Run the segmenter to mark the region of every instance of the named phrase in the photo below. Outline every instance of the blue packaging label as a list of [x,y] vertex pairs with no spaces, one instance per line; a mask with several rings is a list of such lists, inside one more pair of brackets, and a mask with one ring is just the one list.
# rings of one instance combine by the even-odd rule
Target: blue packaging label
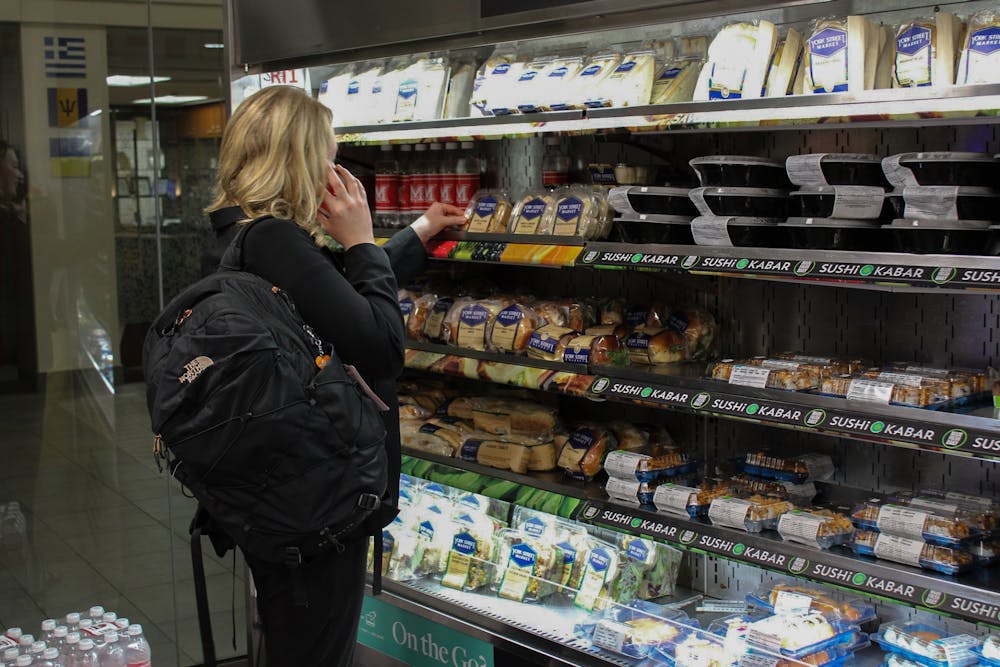
[[641,540],[632,540],[627,544],[626,551],[626,555],[630,558],[637,561],[645,562],[649,555],[649,549],[647,544]]
[[486,218],[487,217],[492,217],[497,207],[498,203],[496,198],[491,196],[486,196],[479,200],[475,208],[475,214],[480,217]]
[[568,222],[577,218],[581,215],[583,208],[583,202],[579,199],[575,197],[568,197],[558,204],[556,213],[557,217],[561,220]]
[[360,82],[357,80],[353,80],[349,82],[347,89],[347,95],[353,95],[360,93]]
[[524,205],[521,210],[521,216],[526,219],[533,220],[541,216],[544,212],[547,205],[545,201],[539,198],[535,198]]
[[438,299],[435,304],[432,310],[438,313],[447,313],[450,309],[454,303],[454,300],[446,297],[447,298]]
[[423,492],[426,494],[436,496],[442,498],[446,498],[448,494],[445,488],[441,485],[437,483],[432,483],[424,487]]
[[561,66],[551,71],[548,75],[550,77],[561,78],[565,76],[568,72],[568,68],[565,66]]
[[678,312],[670,315],[668,318],[667,323],[670,328],[674,330],[682,333],[687,330],[689,323],[687,317],[682,313]]
[[542,536],[546,530],[546,523],[541,519],[537,517],[532,517],[525,522],[523,526],[524,532],[533,537],[537,538]]
[[635,67],[637,63],[634,61],[628,61],[620,65],[615,69],[614,73],[626,73],[632,71]]
[[419,524],[418,530],[418,534],[428,540],[433,540],[434,534],[434,528],[433,524],[429,521],[424,521]]
[[520,306],[513,305],[506,308],[499,313],[497,317],[497,322],[503,326],[512,326],[518,324],[524,316],[524,313]]
[[466,440],[462,445],[460,453],[460,456],[463,460],[476,461],[478,456],[478,451],[482,444],[482,441],[474,440]]
[[587,450],[595,443],[596,439],[594,433],[588,429],[578,429],[571,434],[568,442],[572,448]]
[[407,297],[400,301],[399,304],[400,309],[405,319],[411,314],[414,306],[414,303],[412,298]]
[[528,569],[533,569],[537,561],[537,554],[533,548],[526,544],[518,544],[511,547],[510,561],[517,566]]
[[1000,49],[1000,27],[996,26],[991,26],[972,33],[969,39],[969,50],[979,54],[988,55],[992,54]]
[[492,74],[497,75],[502,75],[507,73],[510,69],[510,65],[506,63],[503,63],[498,65],[492,70]]
[[475,554],[477,542],[475,538],[468,532],[463,532],[456,534],[453,540],[453,550],[460,554],[470,556]]
[[631,309],[626,311],[625,318],[625,324],[632,328],[646,324],[648,313],[647,309],[641,308]]
[[611,563],[612,557],[608,550],[601,547],[599,547],[592,550],[590,555],[589,562],[590,567],[596,572],[603,572],[607,571]]
[[576,547],[567,540],[556,545],[561,549],[563,557],[562,558],[563,565],[571,565],[575,562],[577,554]]
[[898,52],[907,55],[916,55],[920,50],[931,47],[932,42],[932,34],[930,29],[924,26],[912,26],[897,36],[897,43],[896,47]]
[[487,322],[491,316],[491,312],[483,306],[476,304],[462,308],[460,315],[460,321],[464,324],[471,326],[476,326],[481,325]]
[[658,78],[659,81],[672,80],[676,78],[680,73],[682,69],[676,68],[669,68],[664,70],[663,70]]
[[589,66],[585,68],[581,71],[580,76],[591,76],[595,75],[601,71],[602,67],[599,65],[594,64]]
[[847,48],[848,40],[847,32],[841,29],[829,27],[822,30],[810,37],[809,42],[810,53],[826,57],[830,57],[838,52]]
[[441,430],[441,427],[430,423],[425,423],[419,428],[419,432],[426,434],[433,434]]
[[523,73],[518,79],[518,81],[530,81],[534,79],[538,74],[537,70],[530,70]]
[[558,345],[559,339],[554,337],[548,336],[535,330],[532,334],[529,340],[528,347],[538,350],[547,354],[552,354]]
[[627,338],[625,343],[627,348],[639,350],[647,350],[649,346],[650,335],[643,333],[637,332],[632,334]]
[[408,80],[400,85],[399,90],[399,97],[405,100],[408,100],[415,97],[417,93],[417,82]]
[[563,360],[565,363],[576,364],[589,364],[590,348],[587,346],[579,350],[567,349],[564,351]]
[[328,90],[328,82],[329,81],[325,80],[321,83],[320,90],[320,94],[325,94]]

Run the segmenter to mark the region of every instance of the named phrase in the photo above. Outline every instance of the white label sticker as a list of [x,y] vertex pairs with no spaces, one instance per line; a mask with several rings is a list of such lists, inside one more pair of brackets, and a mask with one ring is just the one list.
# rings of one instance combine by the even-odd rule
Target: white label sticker
[[902,166],[900,162],[902,155],[895,155],[883,159],[882,164],[883,170],[888,181],[898,189],[913,185],[918,185],[915,177],[912,171],[907,167]]
[[738,663],[738,667],[776,667],[779,662],[779,658],[755,654],[746,654],[741,656]]
[[639,505],[638,494],[640,489],[641,483],[635,480],[624,480],[611,477],[605,486],[605,491],[611,498],[625,501]]
[[738,365],[733,367],[729,380],[729,384],[759,388],[766,388],[771,369],[759,366],[750,366]]
[[874,550],[876,557],[919,567],[922,553],[925,546],[924,542],[897,536],[880,534],[876,541]]
[[737,529],[746,530],[746,518],[753,504],[746,500],[735,498],[718,498],[712,501],[709,510],[709,517],[713,524],[732,527]]
[[775,359],[765,359],[761,361],[761,367],[770,369],[781,370],[787,370],[796,371],[801,367],[801,363],[794,361]]
[[907,187],[903,193],[905,204],[904,216],[908,218],[927,219],[959,219],[957,205],[959,187],[938,186],[936,187]]
[[[778,531],[782,538],[788,541],[819,547],[817,537],[822,526],[828,519],[810,513],[798,511],[792,511],[781,516],[778,523]],[[776,605],[775,613],[779,613]]]
[[880,509],[876,524],[878,530],[882,533],[905,537],[922,538],[925,523],[929,517],[927,512],[896,505],[884,505]]
[[654,494],[654,504],[658,510],[671,513],[688,516],[687,505],[696,504],[698,488],[672,484],[663,484],[658,487]]
[[651,456],[630,451],[616,451],[608,454],[604,463],[604,467],[609,477],[632,481],[636,481],[636,473],[640,464],[644,461],[650,460]]
[[628,629],[622,624],[607,620],[601,620],[596,625],[592,639],[592,643],[596,646],[606,649],[621,653]]
[[920,508],[941,514],[955,514],[959,509],[959,504],[933,498],[917,496],[910,499],[908,504],[912,507]]
[[822,171],[821,164],[827,154],[812,154],[789,156],[786,160],[786,169],[788,176],[792,183],[802,186],[824,186],[829,184]]
[[801,613],[808,612],[812,606],[813,600],[810,596],[790,591],[779,591],[774,602],[773,611],[774,614],[782,614]]
[[847,395],[847,399],[887,404],[891,401],[894,385],[891,383],[881,382],[873,380],[863,379],[855,379],[851,381]]
[[888,382],[893,384],[914,387],[919,387],[923,385],[924,378],[918,375],[904,373],[886,372],[880,372],[878,375],[878,381]]
[[844,186],[836,188],[835,203],[830,217],[841,219],[866,220],[879,218],[883,207],[885,192],[881,187],[869,186]]
[[701,245],[733,247],[733,244],[727,228],[732,218],[711,216],[703,216],[693,220],[691,224],[692,235],[696,244]]

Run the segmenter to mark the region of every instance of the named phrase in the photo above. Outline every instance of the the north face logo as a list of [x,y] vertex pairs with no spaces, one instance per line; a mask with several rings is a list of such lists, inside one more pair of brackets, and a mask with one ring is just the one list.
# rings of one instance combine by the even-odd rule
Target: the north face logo
[[178,378],[181,383],[187,382],[191,383],[202,373],[209,367],[215,363],[211,358],[204,356],[199,356],[188,362],[184,367],[184,373]]

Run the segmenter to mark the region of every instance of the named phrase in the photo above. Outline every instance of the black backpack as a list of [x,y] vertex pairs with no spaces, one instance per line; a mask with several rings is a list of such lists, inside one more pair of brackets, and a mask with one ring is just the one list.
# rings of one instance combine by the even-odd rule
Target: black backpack
[[332,347],[322,342],[302,320],[288,295],[259,276],[243,271],[242,247],[253,221],[242,228],[223,257],[219,270],[191,285],[169,303],[148,331],[143,350],[143,365],[156,454],[166,460],[169,472],[189,489],[212,519],[252,560],[294,566],[332,548],[342,552],[345,540],[381,532],[373,514],[378,510],[387,487],[386,430],[379,411],[387,409],[351,367],[341,363]]

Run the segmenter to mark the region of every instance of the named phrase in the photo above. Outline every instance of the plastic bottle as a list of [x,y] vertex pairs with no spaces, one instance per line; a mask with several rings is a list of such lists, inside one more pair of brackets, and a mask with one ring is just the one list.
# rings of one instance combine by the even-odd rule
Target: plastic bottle
[[126,647],[126,667],[151,667],[151,648],[143,635],[142,626],[138,624],[133,624],[128,629],[128,637]]
[[55,628],[57,627],[57,623],[55,619],[45,619],[41,625],[41,639],[47,643],[51,642]]
[[98,653],[101,667],[126,667],[126,649],[119,641],[119,636],[117,632],[113,631],[105,635],[105,644],[98,649]]
[[398,226],[403,227],[409,224],[412,206],[411,201],[411,186],[413,166],[413,145],[406,144],[400,147],[399,163],[400,167],[398,205]]
[[10,647],[3,652],[1,664],[5,667],[10,667],[16,664],[16,661],[20,654],[18,647]]
[[47,642],[50,647],[54,647],[61,651],[64,649],[66,642],[66,638],[68,634],[68,627],[59,624],[53,631],[51,639]]
[[105,610],[102,606],[96,605],[90,608],[89,612],[89,616],[95,623],[100,621],[104,614]]
[[95,649],[94,642],[90,639],[80,639],[75,663],[75,667],[100,667],[100,661],[98,653]]
[[34,644],[35,640],[34,636],[29,634],[22,634],[18,640],[19,648],[22,654],[29,653],[32,645]]
[[78,632],[71,632],[67,634],[65,645],[61,651],[62,655],[63,667],[77,667],[78,662],[80,635]]
[[447,142],[445,145],[445,153],[441,164],[440,173],[441,183],[440,188],[439,199],[442,203],[455,205],[455,190],[457,182],[457,177],[458,149],[460,145],[458,142]]
[[33,656],[25,654],[18,656],[15,663],[16,667],[29,667],[33,665],[34,661]]
[[118,630],[120,638],[124,638],[127,636],[127,632],[128,628],[131,624],[129,619],[124,617],[116,619],[114,623]]
[[544,187],[559,187],[569,183],[570,158],[562,153],[560,146],[560,139],[556,137],[545,137],[545,151],[542,163],[542,181]]
[[462,152],[459,156],[456,165],[455,205],[463,208],[467,206],[475,193],[480,188],[481,176],[481,160],[472,152],[475,146],[474,142],[461,142]]
[[[447,169],[443,163],[443,144],[435,142],[430,144],[430,155],[427,163],[425,195],[425,209],[435,202],[439,202],[441,198],[442,177],[445,170]],[[422,215],[423,210],[419,211]]]
[[410,173],[410,202],[409,219],[411,220],[422,214],[427,207],[428,174],[429,168],[427,159],[428,144],[417,144],[414,149],[415,153],[413,167]]
[[60,660],[60,651],[56,648],[50,646],[44,653],[40,661],[36,660],[35,664],[39,667],[64,667],[62,662]]
[[78,630],[81,634],[81,638],[85,637],[87,629],[91,628],[94,624],[93,620],[89,618],[81,618],[79,625]]
[[394,158],[391,145],[381,145],[379,160],[375,164],[375,227],[394,228],[398,226],[399,218],[399,192],[400,170],[399,164]]
[[80,612],[71,612],[66,615],[65,620],[65,624],[67,628],[68,632],[76,632],[79,628],[79,624],[81,617]]
[[30,654],[37,658],[41,656],[48,647],[45,641],[34,641],[30,648]]
[[117,614],[114,612],[105,612],[102,616],[101,621],[107,623],[114,623],[117,619]]

